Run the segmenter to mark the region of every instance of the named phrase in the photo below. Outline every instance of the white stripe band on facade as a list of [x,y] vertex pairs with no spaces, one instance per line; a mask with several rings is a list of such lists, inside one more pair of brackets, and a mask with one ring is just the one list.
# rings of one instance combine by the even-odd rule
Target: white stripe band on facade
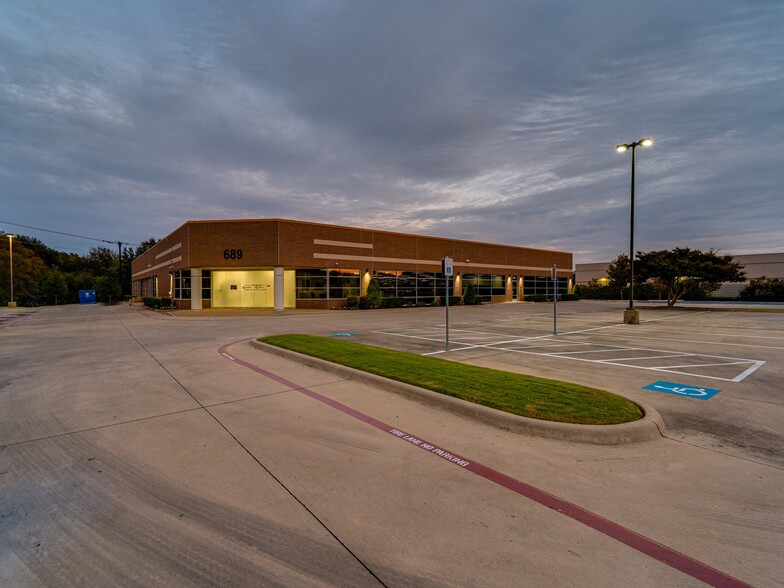
[[134,273],[132,277],[136,277],[140,275],[154,271],[162,267],[170,265],[178,262],[182,260],[182,256],[178,256],[167,261],[161,263],[154,266],[148,267],[147,269]]
[[336,246],[352,248],[373,249],[373,245],[371,244],[350,242],[327,240],[317,239],[313,240],[314,245],[321,245]]
[[[333,259],[338,260],[388,263],[411,264],[441,266],[441,260],[422,260],[368,256],[352,255],[338,255],[318,253],[314,253],[313,257],[316,259]],[[516,266],[496,264],[488,264],[470,263],[454,262],[454,266],[469,266],[481,268],[503,269],[514,270],[552,271],[550,267],[520,266]],[[571,269],[558,270],[558,272],[571,276]]]
[[180,242],[173,246],[156,255],[155,258],[156,260],[169,254],[178,249],[182,247],[182,243]]

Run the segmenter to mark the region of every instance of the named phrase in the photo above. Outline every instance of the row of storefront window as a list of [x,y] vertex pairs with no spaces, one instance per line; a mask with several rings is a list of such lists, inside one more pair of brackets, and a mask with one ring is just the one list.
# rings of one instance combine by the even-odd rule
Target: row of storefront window
[[[374,271],[373,276],[379,284],[382,296],[405,298],[413,302],[430,302],[445,294],[446,284],[444,274],[433,272]],[[360,295],[360,270],[342,269],[309,269],[296,271],[297,299],[308,299],[345,298],[352,295]],[[493,296],[506,296],[506,276],[497,274],[466,274],[461,275],[463,291],[470,283],[474,286],[478,297],[484,301],[490,302]],[[525,276],[523,281],[524,295],[535,294],[552,295],[553,284],[549,277]],[[558,294],[566,294],[568,290],[568,278],[558,278],[557,284]],[[512,298],[518,298],[518,279],[511,279]],[[450,287],[455,284],[452,280]]]
[[[361,281],[360,270],[346,269],[297,269],[296,274],[296,299],[343,299],[360,293]],[[434,272],[374,271],[373,276],[379,284],[383,296],[405,298],[415,302],[428,303],[445,294],[445,278],[443,274]],[[491,296],[506,296],[506,276],[497,274],[462,274],[463,291],[470,283],[474,286],[478,297],[484,301],[491,302]],[[523,276],[523,294],[552,296],[553,288],[552,280],[546,276]],[[173,272],[173,298],[178,299],[191,299],[193,283],[190,268]],[[202,269],[200,282],[202,300],[211,300],[211,271]],[[560,295],[568,292],[568,278],[557,278],[557,290]],[[517,298],[518,279],[511,279],[512,298]],[[455,286],[452,280],[450,287]]]

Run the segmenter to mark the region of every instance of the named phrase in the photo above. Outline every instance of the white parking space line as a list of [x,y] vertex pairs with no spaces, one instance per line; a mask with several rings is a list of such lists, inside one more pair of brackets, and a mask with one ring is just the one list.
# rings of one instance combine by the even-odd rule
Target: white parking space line
[[[569,341],[560,336],[556,339],[549,335],[523,337],[492,342],[478,343],[473,341],[475,335],[480,334],[487,337],[501,338],[509,335],[457,329],[452,332],[456,334],[450,338],[450,344],[454,345],[453,352],[487,349],[496,351],[526,354],[645,370],[679,374],[724,381],[740,382],[766,363],[765,361],[743,358],[684,352],[580,341]],[[419,333],[432,332],[433,337],[409,334],[412,330],[403,332],[383,331],[373,331],[373,333],[397,337],[411,338],[437,343],[444,343],[443,330],[432,328],[413,331]],[[748,365],[747,369],[732,378],[693,372],[689,369],[718,368]],[[678,365],[660,365],[654,366],[628,363],[671,359],[676,357],[693,358],[693,363]],[[643,352],[647,355],[632,355],[627,357],[591,359],[580,355],[606,353]],[[564,351],[547,351],[559,347],[585,347],[587,346],[599,348]],[[422,354],[426,355],[438,355],[446,351],[440,350]],[[472,340],[464,341],[461,333],[471,333],[467,338]],[[700,362],[704,357],[709,362]],[[538,343],[530,346],[524,343]]]
[[637,356],[631,357],[613,358],[605,360],[602,359],[594,360],[600,363],[610,361],[616,362],[627,361],[641,360],[660,359],[676,357],[683,357],[692,356],[692,354],[686,353],[682,353],[678,354],[669,354],[653,356]]
[[697,367],[716,366],[741,365],[745,365],[749,363],[749,361],[740,361],[736,362],[716,363],[685,364],[681,365],[666,366],[669,368],[675,369],[678,368]]
[[713,345],[733,347],[745,347],[763,349],[784,350],[784,347],[760,345],[755,345],[746,343],[724,342],[717,342],[702,340],[694,340],[659,337],[655,337],[623,334],[619,336],[624,339],[643,339],[649,341],[665,341],[685,343],[692,343],[702,345]]

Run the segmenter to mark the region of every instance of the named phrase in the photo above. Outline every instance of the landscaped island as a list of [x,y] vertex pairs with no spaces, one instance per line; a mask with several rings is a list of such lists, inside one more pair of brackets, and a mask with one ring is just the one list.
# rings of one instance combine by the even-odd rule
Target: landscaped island
[[627,399],[609,392],[576,384],[490,369],[431,357],[312,335],[279,335],[259,338],[258,341],[412,385],[471,402],[525,417],[564,423],[602,425],[627,423],[641,419],[644,415],[639,407]]

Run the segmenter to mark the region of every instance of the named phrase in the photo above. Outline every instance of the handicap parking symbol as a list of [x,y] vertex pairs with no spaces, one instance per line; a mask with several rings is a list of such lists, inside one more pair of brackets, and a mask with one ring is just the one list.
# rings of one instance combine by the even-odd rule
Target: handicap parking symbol
[[643,389],[693,398],[703,400],[707,400],[719,393],[721,390],[694,386],[689,386],[676,383],[662,381],[658,381],[643,387]]

